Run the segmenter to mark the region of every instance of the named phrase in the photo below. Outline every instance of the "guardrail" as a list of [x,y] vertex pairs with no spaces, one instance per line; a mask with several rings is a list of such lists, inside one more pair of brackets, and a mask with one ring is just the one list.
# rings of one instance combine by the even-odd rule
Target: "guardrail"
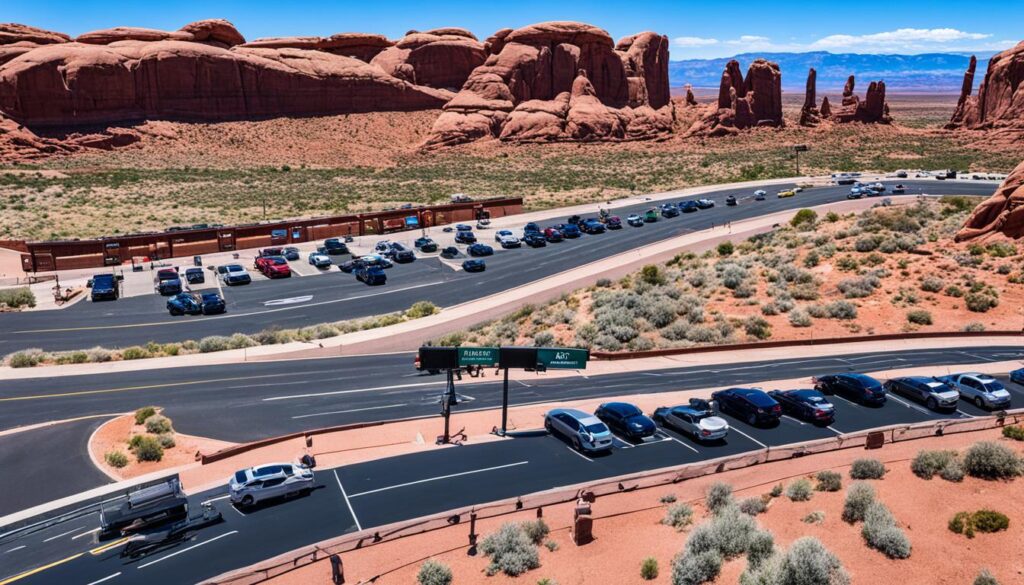
[[573,502],[585,494],[593,498],[669,485],[695,478],[770,462],[856,447],[865,448],[871,440],[881,445],[955,433],[974,432],[1024,422],[1024,409],[1015,409],[1004,414],[966,419],[944,419],[915,424],[887,426],[824,439],[775,447],[685,465],[616,477],[596,483],[574,485],[470,507],[458,509],[345,535],[294,550],[245,568],[223,574],[203,582],[210,585],[249,585],[266,581],[301,567],[324,560],[334,555],[460,524],[471,518],[477,520],[499,517],[524,511]]
[[980,331],[917,332],[854,336],[841,338],[823,338],[740,343],[732,344],[674,348],[639,351],[610,352],[592,351],[590,355],[593,359],[618,360],[712,352],[797,346],[806,346],[893,340],[942,338],[954,336],[959,337],[1016,337],[1024,341],[1024,331],[1000,330],[1002,331]]

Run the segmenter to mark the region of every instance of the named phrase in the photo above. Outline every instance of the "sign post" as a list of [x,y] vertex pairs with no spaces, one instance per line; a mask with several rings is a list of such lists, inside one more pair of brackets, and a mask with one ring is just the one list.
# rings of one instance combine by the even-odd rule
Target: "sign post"
[[800,152],[807,152],[810,148],[805,144],[801,144],[793,146],[796,157],[796,175],[800,177]]

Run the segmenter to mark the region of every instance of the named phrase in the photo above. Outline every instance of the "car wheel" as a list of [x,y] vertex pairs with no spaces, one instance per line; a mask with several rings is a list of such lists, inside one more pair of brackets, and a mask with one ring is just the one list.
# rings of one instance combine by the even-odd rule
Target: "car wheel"
[[928,409],[933,410],[938,410],[938,405],[936,399],[932,397],[927,400],[927,401],[926,405]]
[[757,418],[755,414],[752,413],[748,415],[747,419],[748,425],[749,423],[752,427],[756,425]]
[[246,506],[246,507],[250,506],[254,504],[254,497],[251,495],[247,495],[242,498],[241,502],[240,502],[242,506]]
[[980,396],[976,396],[974,400],[975,405],[979,408],[984,409],[985,407],[984,401],[982,397]]
[[551,423],[549,419],[545,419],[544,423],[544,427],[546,431],[553,434],[553,428]]
[[574,437],[572,440],[572,445],[575,450],[579,451],[583,450],[581,448],[581,444],[579,440],[579,439]]

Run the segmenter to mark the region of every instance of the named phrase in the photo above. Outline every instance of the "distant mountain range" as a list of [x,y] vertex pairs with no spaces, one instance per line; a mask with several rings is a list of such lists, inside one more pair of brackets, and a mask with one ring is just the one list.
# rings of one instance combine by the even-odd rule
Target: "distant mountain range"
[[[924,91],[929,92],[958,92],[969,61],[970,54],[946,53],[930,53],[913,55],[807,52],[803,53],[748,53],[726,58],[669,61],[669,74],[671,86],[681,86],[688,83],[696,87],[718,87],[725,64],[731,59],[738,59],[744,74],[750,62],[757,58],[764,58],[779,64],[782,74],[783,89],[804,91],[808,69],[813,66],[817,72],[817,84],[819,91],[841,88],[849,75],[854,74],[860,87],[873,80],[884,80],[890,92]],[[989,59],[995,52],[977,53],[978,61],[976,84],[983,76]]]

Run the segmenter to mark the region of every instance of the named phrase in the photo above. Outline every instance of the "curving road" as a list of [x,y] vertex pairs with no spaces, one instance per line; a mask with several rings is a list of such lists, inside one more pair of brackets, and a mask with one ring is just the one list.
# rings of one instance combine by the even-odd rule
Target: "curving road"
[[[844,200],[849,186],[816,187],[785,199],[774,198],[774,192],[789,186],[775,184],[767,201],[753,201],[750,189],[712,189],[680,199],[717,198],[718,207],[658,221],[640,228],[629,227],[597,236],[587,236],[537,249],[500,250],[487,260],[488,270],[480,275],[450,270],[433,257],[389,269],[387,286],[371,288],[336,270],[323,275],[257,282],[247,286],[224,288],[229,312],[224,316],[169,317],[163,296],[145,295],[102,303],[81,302],[61,310],[0,314],[0,355],[27,348],[54,350],[80,349],[98,345],[112,348],[144,344],[149,341],[166,342],[237,333],[253,333],[273,326],[289,328],[369,316],[406,309],[415,302],[425,300],[443,307],[470,301],[551,276],[558,273],[612,255],[689,232],[765,214]],[[904,181],[908,193],[991,195],[995,187],[990,183]],[[651,202],[614,210],[621,217],[651,208]],[[726,195],[736,195],[741,202],[732,208],[724,205]],[[484,242],[492,239],[493,229],[477,233]],[[564,222],[564,218],[543,223],[549,225]],[[290,304],[275,304],[287,299]]]

